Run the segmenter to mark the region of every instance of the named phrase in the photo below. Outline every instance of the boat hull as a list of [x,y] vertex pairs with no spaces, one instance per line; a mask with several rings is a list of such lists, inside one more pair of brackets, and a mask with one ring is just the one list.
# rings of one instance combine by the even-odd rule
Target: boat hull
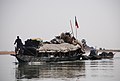
[[22,55],[15,55],[15,56],[20,63],[25,62],[53,62],[66,61],[71,61],[80,60],[81,55],[78,55],[70,57],[38,57],[34,56]]

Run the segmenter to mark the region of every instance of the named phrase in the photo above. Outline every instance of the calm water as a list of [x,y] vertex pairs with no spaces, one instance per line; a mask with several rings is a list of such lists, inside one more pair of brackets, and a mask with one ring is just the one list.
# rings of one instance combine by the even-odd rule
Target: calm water
[[13,57],[9,55],[0,55],[0,81],[120,81],[120,52],[118,53],[116,53],[115,57],[112,59],[94,60],[86,60],[70,62],[66,62],[52,63],[37,63],[21,64],[17,64],[14,62],[18,61]]

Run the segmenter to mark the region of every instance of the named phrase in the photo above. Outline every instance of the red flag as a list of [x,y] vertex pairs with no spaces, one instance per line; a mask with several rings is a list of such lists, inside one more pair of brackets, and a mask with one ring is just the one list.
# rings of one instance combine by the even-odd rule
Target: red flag
[[78,29],[79,27],[77,20],[75,15],[75,25]]

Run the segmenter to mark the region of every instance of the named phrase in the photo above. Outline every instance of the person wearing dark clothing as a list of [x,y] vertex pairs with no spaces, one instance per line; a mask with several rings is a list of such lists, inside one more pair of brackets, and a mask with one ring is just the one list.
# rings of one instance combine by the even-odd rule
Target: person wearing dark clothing
[[15,53],[16,53],[20,50],[22,49],[23,45],[22,41],[19,37],[18,35],[17,38],[14,43],[14,45],[17,44],[15,49]]
[[96,49],[92,49],[91,51],[90,49],[90,55],[88,56],[94,56],[98,55],[98,51]]

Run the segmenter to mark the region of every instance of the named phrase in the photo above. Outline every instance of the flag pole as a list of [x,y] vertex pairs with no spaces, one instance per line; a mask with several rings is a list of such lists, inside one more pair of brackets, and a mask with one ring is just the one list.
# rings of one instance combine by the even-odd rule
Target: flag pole
[[77,38],[77,26],[76,28],[76,40]]
[[70,24],[73,36],[74,36],[74,34],[72,24],[71,20],[70,19]]
[[75,20],[76,32],[76,40],[77,38],[77,28],[79,28],[79,26],[75,15]]

